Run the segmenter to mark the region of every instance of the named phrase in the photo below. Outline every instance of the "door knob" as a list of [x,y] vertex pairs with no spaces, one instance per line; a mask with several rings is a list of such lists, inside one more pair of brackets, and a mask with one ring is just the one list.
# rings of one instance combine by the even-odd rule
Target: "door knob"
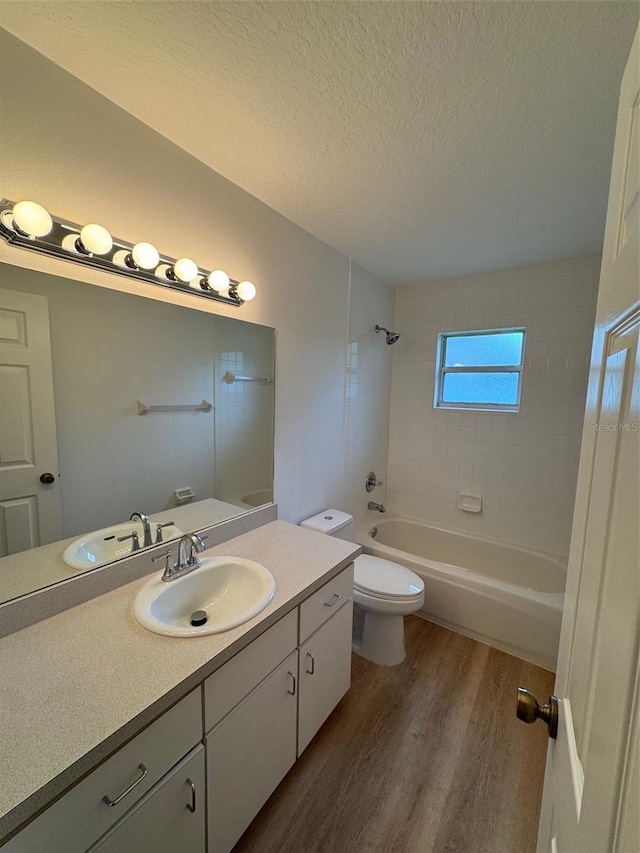
[[517,693],[517,718],[528,724],[534,723],[537,719],[541,719],[547,724],[549,732],[549,737],[553,739],[557,739],[558,721],[558,700],[556,696],[552,695],[549,700],[548,704],[540,704],[534,695],[527,688],[519,687]]
[[55,482],[55,477],[52,473],[48,472],[42,474],[39,479],[43,484],[50,485]]

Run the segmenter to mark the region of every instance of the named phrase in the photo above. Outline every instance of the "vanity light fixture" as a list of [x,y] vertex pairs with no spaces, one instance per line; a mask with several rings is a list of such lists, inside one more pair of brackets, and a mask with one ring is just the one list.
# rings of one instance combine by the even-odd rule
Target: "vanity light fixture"
[[187,257],[176,259],[161,255],[154,245],[147,242],[131,244],[113,237],[105,227],[94,223],[81,226],[51,215],[45,208],[34,202],[25,200],[16,202],[0,198],[0,234],[7,243],[44,254],[183,292],[187,291],[213,300],[238,307],[256,296],[256,289],[252,282],[232,280],[223,270],[206,271],[199,268],[195,261]]

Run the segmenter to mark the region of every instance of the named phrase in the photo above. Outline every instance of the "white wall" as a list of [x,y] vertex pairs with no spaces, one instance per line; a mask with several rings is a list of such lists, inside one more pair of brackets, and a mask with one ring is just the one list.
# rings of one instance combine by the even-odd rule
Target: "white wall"
[[[389,509],[393,512],[431,522],[437,526],[563,556],[568,553],[600,262],[599,257],[588,257],[401,288],[397,290],[395,325],[403,337],[393,348],[389,466]],[[461,412],[433,409],[436,339],[439,332],[504,327],[525,326],[527,330],[521,408],[519,413]],[[483,495],[483,513],[475,515],[457,509],[458,492]]]
[[354,515],[357,524],[376,518],[367,508],[368,501],[384,503],[386,496],[386,486],[367,494],[365,487],[366,474],[373,469],[380,479],[386,480],[389,421],[389,402],[391,375],[392,347],[386,346],[384,333],[375,334],[375,324],[393,328],[394,292],[356,264],[352,262],[349,311],[349,333],[344,407],[345,423],[344,458],[344,509]]
[[[149,240],[170,256],[192,255],[202,267],[226,269],[234,278],[249,278],[258,286],[258,298],[239,310],[180,294],[165,294],[171,301],[276,327],[278,332],[275,449],[275,488],[282,518],[295,522],[325,506],[340,505],[342,492],[343,384],[347,319],[349,260],[215,173],[5,31],[0,36],[3,60],[2,193],[11,199],[32,198],[60,216],[77,222],[98,221],[126,241]],[[73,278],[78,276],[78,268],[1,244],[0,260]],[[82,278],[104,286],[158,296],[161,290],[95,271],[83,271]],[[166,121],[172,121],[169,104]]]

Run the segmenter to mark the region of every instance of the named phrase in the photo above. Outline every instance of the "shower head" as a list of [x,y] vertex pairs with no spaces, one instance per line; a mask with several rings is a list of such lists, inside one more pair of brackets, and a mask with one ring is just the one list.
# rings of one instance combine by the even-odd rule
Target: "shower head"
[[392,332],[385,328],[378,325],[375,325],[375,332],[378,333],[382,331],[386,333],[386,345],[392,345],[397,342],[400,336],[398,333]]

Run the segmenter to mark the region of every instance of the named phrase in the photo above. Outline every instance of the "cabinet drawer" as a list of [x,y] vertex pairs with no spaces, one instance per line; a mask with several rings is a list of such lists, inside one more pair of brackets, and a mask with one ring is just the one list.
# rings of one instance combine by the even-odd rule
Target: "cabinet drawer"
[[341,605],[352,598],[354,569],[352,564],[336,576],[300,605],[300,643],[302,643],[328,619],[332,616]]
[[205,853],[205,759],[204,748],[201,744],[187,756],[125,815],[88,853],[158,853],[162,851],[172,851],[182,853]]
[[205,701],[205,731],[208,732],[295,649],[297,645],[297,611],[293,610],[204,681]]
[[[62,797],[10,841],[5,848],[6,853],[82,853],[112,826],[170,769],[202,739],[201,690],[196,689],[160,717]],[[104,800],[105,795],[114,801],[129,788],[128,793],[113,806],[109,806]]]

